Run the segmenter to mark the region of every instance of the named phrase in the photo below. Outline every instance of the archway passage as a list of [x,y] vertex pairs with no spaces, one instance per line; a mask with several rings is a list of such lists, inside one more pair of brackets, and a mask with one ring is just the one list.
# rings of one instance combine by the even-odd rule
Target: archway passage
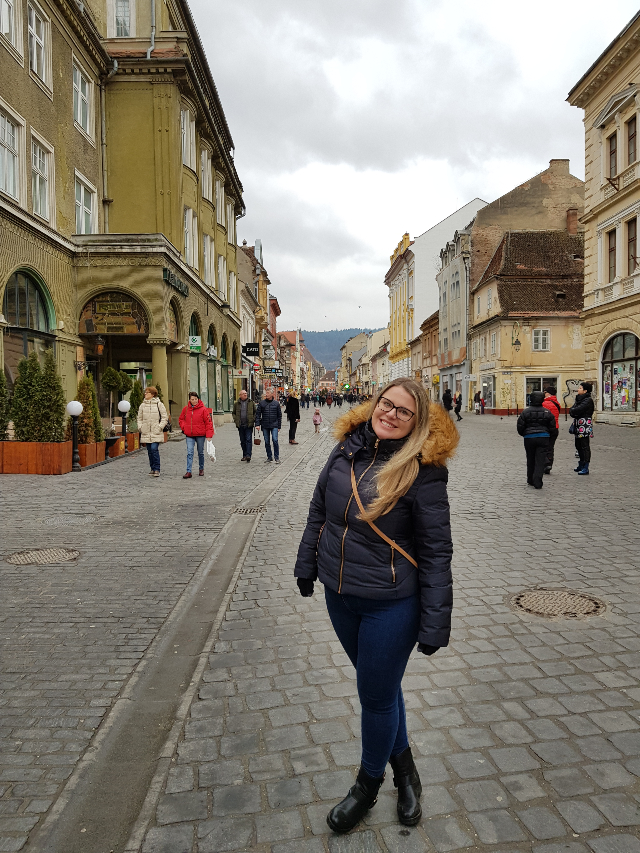
[[632,333],[620,333],[611,338],[604,347],[602,362],[602,411],[607,412],[631,412],[640,411],[640,339]]
[[4,368],[10,392],[13,388],[19,361],[35,350],[42,361],[46,349],[54,346],[55,338],[50,332],[55,325],[55,319],[52,307],[52,300],[45,287],[36,281],[35,277],[26,271],[18,271],[9,278],[4,293],[2,312],[8,325],[4,332]]

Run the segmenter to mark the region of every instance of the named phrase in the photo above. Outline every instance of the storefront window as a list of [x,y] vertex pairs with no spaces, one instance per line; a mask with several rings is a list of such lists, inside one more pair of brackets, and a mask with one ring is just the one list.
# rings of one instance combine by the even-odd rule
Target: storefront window
[[481,376],[482,388],[482,396],[485,401],[485,408],[495,408],[495,376]]
[[530,405],[530,396],[533,391],[543,391],[545,387],[551,386],[557,388],[557,377],[543,377],[537,376],[535,377],[526,377],[526,406]]
[[640,398],[638,389],[640,385],[640,341],[635,335],[628,333],[616,335],[607,344],[604,351],[602,363],[602,405],[603,411],[629,412],[640,410]]
[[53,324],[47,305],[48,301],[44,292],[36,281],[28,273],[18,272],[10,277],[5,290],[2,312],[8,325],[5,330],[4,339],[4,368],[10,392],[15,381],[18,362],[33,351],[37,352],[40,360],[43,361],[45,350],[55,345],[55,337],[48,332]]

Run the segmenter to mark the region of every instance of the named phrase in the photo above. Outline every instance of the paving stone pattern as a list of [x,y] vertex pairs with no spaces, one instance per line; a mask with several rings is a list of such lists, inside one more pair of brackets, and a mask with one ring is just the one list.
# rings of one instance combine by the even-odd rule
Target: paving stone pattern
[[[390,772],[377,804],[357,831],[342,837],[331,834],[324,820],[329,809],[348,791],[359,759],[359,711],[354,673],[330,626],[319,585],[312,600],[299,597],[291,574],[310,496],[330,446],[328,435],[280,489],[261,521],[194,701],[142,853],[259,853],[412,853],[481,850],[529,853],[634,853],[640,852],[640,538],[638,533],[640,433],[598,425],[590,477],[576,476],[573,446],[563,423],[554,471],[540,492],[526,487],[523,444],[515,432],[515,419],[466,416],[461,424],[461,448],[450,468],[450,494],[455,542],[455,605],[451,646],[430,658],[413,654],[403,684],[411,739],[424,785],[422,823],[412,830],[398,825]],[[541,619],[511,610],[508,596],[534,586],[563,587],[596,595],[608,603],[605,614],[587,619]]]
[[[186,463],[186,442],[169,442],[161,447],[162,476],[150,478],[146,450],[93,469],[56,477],[2,475],[0,484],[0,851],[20,851],[31,831],[49,810],[102,720],[169,615],[235,505],[277,468],[263,464],[264,446],[257,447],[251,464],[239,463],[242,453],[234,425],[219,427],[215,439],[219,462],[205,462],[205,477],[196,477],[183,481]],[[27,548],[71,547],[81,551],[76,562],[41,566],[11,566],[3,558]],[[286,461],[306,452],[303,445],[295,448],[282,444],[282,458]],[[305,411],[301,440],[312,435],[311,415]],[[87,514],[98,517],[95,523],[81,523]]]

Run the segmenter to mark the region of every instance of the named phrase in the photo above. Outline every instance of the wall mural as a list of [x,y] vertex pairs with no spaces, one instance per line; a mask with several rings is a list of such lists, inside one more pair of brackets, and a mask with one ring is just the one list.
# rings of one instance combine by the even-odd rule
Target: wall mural
[[149,327],[146,312],[141,304],[136,300],[125,294],[117,292],[109,292],[98,295],[87,303],[81,312],[79,324],[79,334],[141,334],[148,335]]

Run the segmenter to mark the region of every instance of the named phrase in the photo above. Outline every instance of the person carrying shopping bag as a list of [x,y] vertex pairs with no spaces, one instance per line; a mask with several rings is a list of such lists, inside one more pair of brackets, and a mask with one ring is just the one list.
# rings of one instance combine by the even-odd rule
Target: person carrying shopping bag
[[183,409],[179,417],[179,425],[186,437],[187,453],[187,470],[182,479],[192,478],[191,472],[195,448],[197,446],[199,462],[199,476],[204,476],[204,459],[205,439],[212,439],[215,433],[212,416],[212,410],[205,407],[197,392],[191,391],[189,395],[189,402]]
[[159,398],[157,389],[153,386],[148,386],[144,392],[144,398],[138,410],[137,422],[140,435],[140,443],[147,446],[150,469],[149,475],[156,477],[160,477],[160,461],[159,444],[164,442],[164,428],[169,420],[166,408]]
[[345,798],[328,813],[327,822],[334,832],[349,832],[375,803],[389,762],[393,770],[393,782],[398,791],[397,812],[401,823],[414,826],[421,818],[421,783],[409,745],[401,683],[410,654],[418,646],[418,651],[429,656],[449,642],[452,602],[452,543],[447,492],[447,460],[453,453],[460,437],[451,419],[440,405],[431,403],[423,386],[410,378],[399,378],[386,385],[374,399],[353,409],[336,421],[335,434],[338,439],[315,488],[294,571],[301,596],[312,596],[316,579],[323,583],[326,603],[332,625],[355,670],[361,709],[362,756],[357,779]]

